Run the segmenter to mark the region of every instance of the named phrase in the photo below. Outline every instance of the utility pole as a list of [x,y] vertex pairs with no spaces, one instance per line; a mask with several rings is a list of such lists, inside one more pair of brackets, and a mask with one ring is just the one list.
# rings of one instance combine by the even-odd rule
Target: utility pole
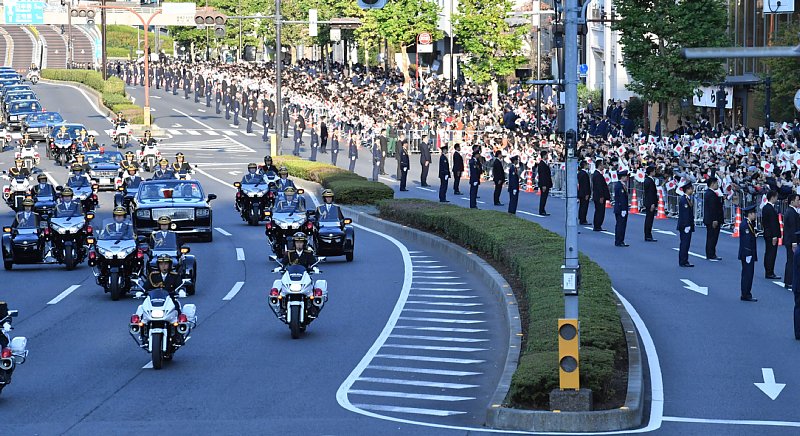
[[103,6],[101,9],[101,61],[102,64],[101,69],[101,74],[104,81],[108,79],[107,74],[107,35],[106,12],[106,0],[102,0],[101,5]]

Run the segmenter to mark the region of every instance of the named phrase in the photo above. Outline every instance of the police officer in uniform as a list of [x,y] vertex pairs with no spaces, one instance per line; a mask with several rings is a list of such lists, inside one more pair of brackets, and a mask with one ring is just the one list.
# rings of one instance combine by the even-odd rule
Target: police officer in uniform
[[253,123],[256,116],[257,110],[255,99],[251,99],[247,107],[247,115],[246,113],[247,118],[246,133],[252,133],[253,129]]
[[755,204],[742,210],[745,214],[746,218],[740,225],[740,232],[738,258],[741,262],[742,267],[741,280],[741,294],[740,299],[743,301],[754,302],[759,301],[752,296],[752,286],[755,268],[755,263],[758,259],[757,252],[757,237],[755,231],[756,209]]
[[778,195],[777,191],[770,191],[767,195],[767,202],[762,209],[762,218],[763,236],[765,240],[765,253],[764,258],[765,278],[772,280],[779,280],[782,278],[775,274],[774,269],[778,246],[778,240],[781,234],[778,216],[774,204],[777,199]]
[[427,178],[432,160],[431,153],[431,145],[428,138],[428,134],[422,136],[422,140],[419,144],[420,157],[421,171],[421,179],[420,179],[422,187],[428,187]]
[[482,166],[479,158],[480,148],[478,145],[474,145],[472,150],[472,154],[468,162],[469,170],[470,195],[469,200],[470,208],[477,209],[477,199],[480,182],[480,178],[482,170]]
[[373,142],[372,147],[373,173],[372,171],[372,181],[378,181],[381,171],[381,160],[382,162],[381,150],[378,143]]
[[341,222],[344,220],[344,216],[339,206],[333,204],[334,200],[334,192],[330,189],[326,189],[322,191],[323,204],[317,207],[315,214],[317,222],[322,221],[337,221]]
[[279,178],[277,182],[277,189],[280,191],[284,191],[290,187],[296,189],[296,188],[292,180],[288,179],[288,169],[282,166],[278,171]]
[[26,178],[30,176],[30,169],[23,167],[23,160],[20,158],[15,158],[15,166],[9,169],[9,174],[13,177],[24,177]]
[[233,100],[233,115],[234,113],[233,124],[235,126],[239,126],[239,114],[241,110],[241,103],[238,97],[239,96],[232,96]]
[[55,213],[55,217],[63,217],[76,216],[79,214],[80,202],[76,201],[73,201],[73,192],[71,188],[67,187],[61,191],[61,200],[56,202]]
[[508,177],[508,184],[509,200],[508,213],[512,214],[516,214],[517,204],[518,206],[519,188],[520,183],[518,165],[519,157],[515,154],[511,156],[511,163],[508,169],[509,174]]
[[293,145],[294,143],[293,155],[298,156],[300,155],[300,150],[302,143],[302,139],[301,132],[299,126],[300,122],[297,119],[294,124],[293,133]]
[[176,161],[171,165],[172,169],[175,174],[184,174],[188,175],[192,173],[191,165],[185,161],[185,155],[181,152],[176,153]]
[[276,174],[278,174],[279,170],[273,163],[272,157],[268,155],[264,157],[264,164],[260,169],[259,173],[260,172],[261,174],[266,176],[267,173],[272,172]]
[[504,206],[500,201],[500,197],[502,190],[502,188],[506,181],[506,175],[505,170],[503,167],[501,150],[496,150],[494,154],[494,159],[492,163],[492,176],[494,184],[494,189],[493,198],[495,206]]
[[133,168],[138,171],[139,163],[135,159],[135,154],[131,150],[125,153],[125,159],[120,162],[120,168],[126,171],[130,168]]
[[648,166],[645,171],[645,179],[643,185],[643,202],[645,214],[644,233],[645,241],[650,242],[657,242],[657,240],[653,238],[652,233],[653,223],[657,209],[658,197],[655,181],[653,177],[655,173],[655,166]]
[[169,167],[169,163],[167,159],[162,158],[159,162],[159,166],[154,172],[152,180],[168,180],[176,178],[172,168]]
[[16,213],[12,228],[16,228],[20,227],[27,228],[38,228],[40,220],[40,216],[32,210],[34,205],[34,200],[27,196],[22,202],[23,210]]
[[453,166],[452,170],[454,181],[453,183],[454,195],[462,195],[460,191],[459,186],[460,180],[464,171],[464,163],[463,158],[461,154],[461,147],[459,143],[454,144],[453,162]]
[[449,163],[447,155],[448,147],[446,144],[442,144],[441,148],[441,152],[439,162],[439,168],[438,173],[440,181],[439,194],[439,202],[446,203],[450,201],[446,199],[446,194],[448,186],[448,182],[451,174]]
[[53,186],[49,183],[46,174],[40,173],[37,177],[37,183],[31,190],[32,193],[36,200],[37,201],[51,201],[55,200],[55,190]]
[[603,173],[604,163],[601,159],[596,162],[596,169],[592,176],[592,197],[594,205],[593,231],[605,231],[602,227],[605,217],[605,204],[610,198],[610,192]]
[[339,150],[339,142],[340,136],[339,129],[335,127],[333,130],[331,141],[331,164],[336,166],[337,159]]
[[409,191],[406,187],[407,182],[407,178],[410,167],[410,159],[408,151],[408,142],[403,139],[402,142],[402,146],[400,156],[400,191]]
[[627,247],[630,245],[624,242],[625,237],[629,207],[627,186],[628,172],[624,170],[618,172],[618,180],[615,184],[614,189],[614,212],[616,220],[615,231],[615,246],[620,247]]
[[281,261],[284,268],[291,265],[303,265],[308,271],[316,262],[316,258],[311,250],[306,248],[306,235],[302,232],[296,232],[293,236],[294,250],[288,251],[286,253]]
[[319,137],[317,132],[312,122],[310,126],[310,144],[311,150],[310,161],[317,161],[317,156],[319,145]]
[[591,192],[590,177],[586,169],[588,163],[582,159],[579,163],[579,169],[577,178],[578,182],[578,198],[579,202],[578,215],[580,225],[589,225],[587,218],[589,201],[591,196]]
[[326,122],[326,116],[321,117],[320,130],[320,150],[322,154],[327,153],[326,149],[327,145],[328,137],[328,128]]
[[220,104],[222,103],[223,95],[220,85],[217,85],[215,89],[215,96],[216,114],[220,114],[221,113]]
[[181,285],[182,281],[180,277],[176,272],[172,271],[172,258],[166,254],[162,254],[157,259],[158,270],[150,272],[147,277],[147,281],[145,285],[146,290],[161,289],[167,290],[177,310],[180,315],[181,309],[180,304],[176,297],[175,290]]
[[689,261],[689,252],[691,241],[691,236],[695,229],[694,218],[694,200],[693,202],[694,186],[689,181],[683,185],[682,190],[685,194],[679,198],[679,214],[677,228],[680,235],[680,241],[678,261],[680,267],[695,267]]
[[127,212],[125,208],[121,206],[117,206],[113,210],[114,221],[106,225],[104,229],[105,233],[119,235],[119,239],[133,239],[134,236],[132,224],[126,219]]
[[357,133],[352,133],[349,140],[349,148],[348,152],[349,162],[349,171],[354,172],[357,159],[358,159],[358,154]]
[[164,247],[180,246],[176,233],[170,229],[172,222],[171,218],[167,216],[161,216],[157,221],[159,229],[151,233],[150,244],[153,249],[161,249]]

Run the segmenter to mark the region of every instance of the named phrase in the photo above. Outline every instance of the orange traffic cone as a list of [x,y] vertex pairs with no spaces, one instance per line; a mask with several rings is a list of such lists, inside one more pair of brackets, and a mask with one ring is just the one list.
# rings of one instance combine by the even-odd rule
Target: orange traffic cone
[[629,213],[634,214],[638,214],[640,213],[639,208],[637,194],[635,189],[633,192],[633,194],[630,208]]
[[658,193],[659,193],[659,197],[657,214],[656,219],[667,219],[667,217],[665,211],[665,205],[664,203],[662,191],[659,190]]
[[783,245],[783,244],[784,224],[782,214],[778,214],[779,219],[780,231],[780,235],[778,239],[777,245]]
[[612,204],[609,199],[608,201],[607,199],[605,206],[606,209],[608,209],[612,208]]
[[741,224],[741,211],[739,207],[737,207],[736,212],[734,227],[732,235],[733,238],[738,238],[740,237],[740,233],[739,229]]
[[525,193],[530,193],[534,192],[533,188],[532,171],[528,170]]

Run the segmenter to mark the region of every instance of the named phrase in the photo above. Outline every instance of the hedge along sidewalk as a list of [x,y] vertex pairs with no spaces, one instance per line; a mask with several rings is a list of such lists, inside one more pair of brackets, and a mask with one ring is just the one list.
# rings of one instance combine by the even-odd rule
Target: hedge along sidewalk
[[[528,304],[528,325],[522,327],[527,333],[527,343],[512,381],[507,401],[515,408],[548,409],[550,391],[559,387],[558,362],[557,320],[563,316],[562,266],[564,239],[534,223],[502,212],[473,210],[421,200],[394,200],[377,204],[382,217],[423,230],[438,233],[509,268],[523,286]],[[614,397],[613,383],[615,363],[624,361],[627,357],[626,338],[609,277],[599,266],[582,255],[581,318],[581,385],[593,389],[595,399],[602,404]],[[579,414],[563,413],[563,417]],[[624,421],[623,425],[629,425],[632,420]],[[542,412],[548,417],[556,414]]]
[[334,191],[337,203],[343,204],[356,205],[374,204],[379,201],[394,198],[394,191],[383,183],[370,181],[363,177],[351,172],[325,163],[308,161],[299,157],[282,155],[274,157],[274,162],[277,167],[284,166],[288,169],[290,176],[315,182]]
[[99,93],[99,101],[112,115],[120,112],[133,124],[143,124],[143,107],[135,105],[125,93],[125,85],[122,80],[116,77],[110,77],[108,80],[104,81],[100,72],[89,70],[45,69],[40,73],[42,78],[56,81],[77,82]]

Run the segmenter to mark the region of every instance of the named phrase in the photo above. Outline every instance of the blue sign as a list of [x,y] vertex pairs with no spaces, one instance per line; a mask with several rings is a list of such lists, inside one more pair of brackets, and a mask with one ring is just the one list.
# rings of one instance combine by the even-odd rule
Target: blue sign
[[6,0],[4,4],[5,24],[44,24],[44,16],[45,2],[33,1]]
[[579,74],[582,76],[586,76],[588,72],[588,65],[586,64],[580,64],[579,67]]

